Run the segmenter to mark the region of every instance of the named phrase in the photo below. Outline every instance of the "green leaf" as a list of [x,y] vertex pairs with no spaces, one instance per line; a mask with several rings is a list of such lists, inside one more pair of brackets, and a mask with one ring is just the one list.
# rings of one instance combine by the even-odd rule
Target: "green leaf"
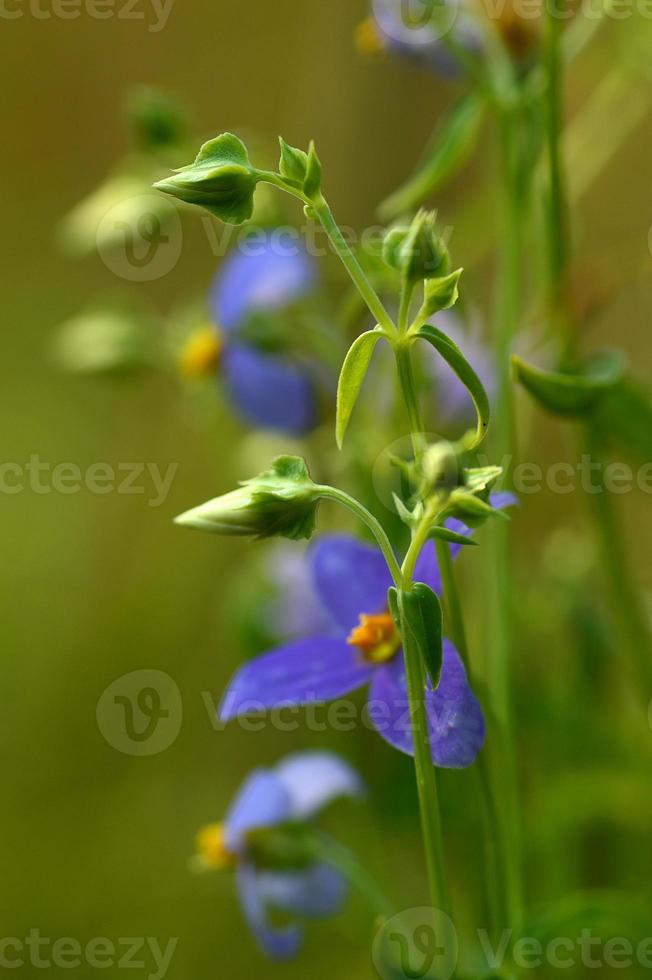
[[308,154],[306,174],[303,187],[304,192],[307,197],[312,199],[318,195],[321,189],[322,166],[315,148],[314,141],[311,141]]
[[478,546],[477,542],[471,538],[453,531],[445,526],[434,526],[429,533],[429,538],[439,539],[447,542],[464,546]]
[[422,583],[414,583],[409,591],[401,591],[399,604],[400,616],[400,629],[404,632],[409,631],[419,649],[421,657],[430,677],[433,691],[439,686],[443,656],[443,621],[441,605],[437,596],[428,586]]
[[605,441],[614,445],[644,463],[652,461],[652,390],[629,378],[623,378],[620,383],[606,391],[596,407],[595,414],[595,423]]
[[380,330],[376,329],[362,334],[354,342],[348,352],[344,361],[339,378],[337,396],[336,433],[337,446],[341,449],[351,414],[356,402],[376,344],[382,335]]
[[156,188],[186,203],[202,207],[226,223],[240,224],[249,219],[253,212],[254,190],[262,175],[251,166],[246,148],[240,139],[233,134],[225,133],[203,144],[193,164],[179,169],[173,175],[154,184]]
[[416,335],[430,343],[446,361],[457,376],[467,389],[474,403],[478,418],[475,438],[469,449],[477,447],[481,442],[486,434],[490,419],[490,407],[488,397],[480,379],[466,359],[458,346],[436,327],[430,324],[424,324]]
[[308,163],[308,155],[303,151],[291,146],[280,136],[279,140],[281,151],[281,155],[279,165],[279,170],[282,176],[302,188],[306,178]]
[[384,221],[389,221],[418,207],[460,170],[470,157],[478,136],[485,106],[483,100],[473,93],[459,101],[439,122],[426,153],[423,163],[404,185],[381,204],[379,214]]
[[459,297],[459,282],[463,269],[461,268],[444,277],[431,279],[426,282],[424,293],[424,301],[420,313],[424,318],[432,316],[441,311],[449,309],[455,305]]
[[546,371],[528,364],[514,354],[512,360],[515,377],[542,407],[555,414],[569,417],[585,415],[593,410],[606,391],[618,384],[622,377],[625,366],[623,355],[616,351],[604,351],[587,360],[581,370],[576,373],[565,373],[557,371]]

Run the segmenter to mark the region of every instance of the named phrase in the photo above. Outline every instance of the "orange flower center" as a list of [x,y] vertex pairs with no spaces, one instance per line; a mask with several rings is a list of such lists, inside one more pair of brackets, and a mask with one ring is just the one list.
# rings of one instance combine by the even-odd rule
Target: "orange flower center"
[[358,648],[361,652],[365,660],[371,663],[382,663],[391,659],[399,649],[401,641],[393,619],[389,612],[373,615],[361,614],[359,618],[359,625],[353,629],[347,639],[347,643]]

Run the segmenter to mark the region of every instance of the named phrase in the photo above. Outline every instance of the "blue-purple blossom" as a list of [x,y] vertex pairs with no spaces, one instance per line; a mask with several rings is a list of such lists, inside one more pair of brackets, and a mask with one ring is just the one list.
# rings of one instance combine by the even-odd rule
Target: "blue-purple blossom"
[[254,316],[281,312],[312,291],[316,280],[316,267],[302,245],[293,238],[284,237],[276,230],[246,241],[241,248],[230,253],[221,265],[210,291],[210,305],[213,322],[216,362],[230,401],[238,415],[247,423],[257,427],[301,435],[311,430],[317,422],[317,393],[311,366],[289,350],[264,349],[252,334],[251,326]]
[[[258,768],[247,778],[230,807],[223,823],[206,826],[198,836],[199,865],[206,870],[231,869],[235,871],[239,899],[247,923],[261,947],[271,958],[282,960],[296,955],[302,940],[302,920],[332,916],[340,909],[347,895],[348,886],[341,874],[329,865],[317,860],[308,860],[299,867],[278,869],[260,864],[256,841],[264,840],[265,830],[306,825],[320,810],[337,797],[362,795],[363,787],[358,774],[339,757],[331,753],[317,751],[292,754],[272,769]],[[284,928],[275,927],[270,920],[270,913],[276,911],[291,917],[292,923]]]
[[[325,535],[308,549],[306,571],[319,602],[330,619],[330,628],[286,643],[244,665],[234,676],[221,704],[220,716],[224,722],[248,713],[286,705],[304,705],[342,697],[362,687],[369,686],[368,711],[370,721],[385,740],[401,751],[412,755],[413,749],[404,659],[399,636],[387,606],[387,594],[392,582],[384,557],[378,549],[346,535]],[[436,690],[425,690],[433,762],[441,767],[460,768],[471,764],[484,743],[485,725],[482,710],[467,680],[465,668],[453,644],[445,640],[440,684]],[[429,541],[416,563],[415,580],[429,585],[437,594],[442,592],[434,545]],[[496,495],[491,502],[502,507],[514,502],[510,495]],[[471,532],[457,521],[449,525],[459,533]],[[457,554],[461,546],[453,545],[453,554]]]
[[458,0],[446,0],[442,3],[434,3],[429,11],[427,1],[416,5],[409,0],[372,0],[372,17],[360,34],[363,47],[372,48],[376,46],[397,54],[407,56],[444,75],[457,75],[462,70],[459,61],[444,38],[449,32],[454,38],[456,43],[471,53],[481,52],[483,45],[483,36],[476,17],[471,15]]

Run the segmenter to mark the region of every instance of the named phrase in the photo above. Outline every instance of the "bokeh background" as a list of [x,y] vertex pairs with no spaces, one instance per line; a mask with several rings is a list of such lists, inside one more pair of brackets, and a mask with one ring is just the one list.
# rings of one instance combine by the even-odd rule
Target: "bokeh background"
[[[298,146],[317,139],[330,198],[342,222],[360,227],[373,221],[376,204],[409,173],[439,112],[455,96],[455,85],[406,62],[364,59],[354,45],[354,28],[367,13],[364,0],[334,0],[327,4],[175,1],[163,30],[150,32],[151,12],[143,0],[144,20],[44,19],[23,5],[23,16],[2,22],[0,70],[4,99],[1,191],[4,253],[1,460],[23,462],[36,453],[46,462],[179,464],[164,506],[150,508],[144,495],[24,492],[0,496],[3,651],[0,933],[23,938],[35,927],[48,937],[146,936],[178,939],[169,980],[218,977],[370,977],[371,914],[357,895],[337,919],[310,927],[301,959],[283,967],[266,963],[245,930],[229,877],[191,875],[186,867],[198,826],[219,818],[247,770],[297,748],[329,745],[360,767],[370,787],[365,804],[337,803],[325,821],[361,857],[401,908],[423,903],[426,890],[410,764],[371,734],[216,731],[209,709],[243,652],[233,588],[257,546],[206,538],[173,527],[172,516],[241,479],[244,430],[226,414],[204,419],[167,378],[147,377],[138,382],[74,378],[56,370],[48,353],[54,328],[98,295],[136,289],[162,313],[192,284],[200,295],[216,265],[197,224],[185,221],[182,258],[168,276],[136,287],[122,281],[96,257],[73,263],[57,247],[56,228],[63,214],[101,181],[128,144],[120,107],[130,86],[145,82],[176,93],[190,106],[201,135],[227,130],[256,135],[272,151],[277,132]],[[514,522],[523,619],[517,662],[518,747],[526,823],[528,889],[543,901],[586,887],[617,888],[649,900],[652,732],[600,615],[606,608],[597,579],[585,589],[588,638],[567,611],[564,573],[575,555],[560,527],[582,539],[584,501],[543,493],[529,498]],[[650,372],[650,119],[645,115],[581,199],[576,233],[589,287],[616,267],[622,286],[592,321],[590,345],[616,340],[643,372]],[[114,679],[137,669],[159,669],[172,676],[183,697],[183,723],[174,744],[147,759],[124,755],[104,739],[95,720],[98,699]],[[493,253],[481,247],[491,223],[494,146],[488,131],[475,160],[436,202],[454,232],[452,251],[468,267],[476,303],[490,311]],[[446,773],[442,779],[447,846],[459,901],[472,909],[473,866],[480,858],[472,773]],[[652,587],[650,498],[632,493],[618,503],[639,582]],[[528,411],[524,451],[543,462],[572,457],[573,442],[567,429]],[[582,105],[614,62],[607,38],[576,64],[569,92],[571,111]],[[465,593],[470,615],[491,571],[464,556]],[[598,679],[587,688],[586,670]]]

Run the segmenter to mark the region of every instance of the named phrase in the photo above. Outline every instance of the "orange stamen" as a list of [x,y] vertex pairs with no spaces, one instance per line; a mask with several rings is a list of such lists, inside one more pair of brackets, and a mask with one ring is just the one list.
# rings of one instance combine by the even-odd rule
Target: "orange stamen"
[[347,644],[358,647],[366,661],[377,663],[387,661],[393,657],[400,645],[400,638],[393,619],[389,612],[373,615],[361,614],[359,625],[352,630],[347,640]]

